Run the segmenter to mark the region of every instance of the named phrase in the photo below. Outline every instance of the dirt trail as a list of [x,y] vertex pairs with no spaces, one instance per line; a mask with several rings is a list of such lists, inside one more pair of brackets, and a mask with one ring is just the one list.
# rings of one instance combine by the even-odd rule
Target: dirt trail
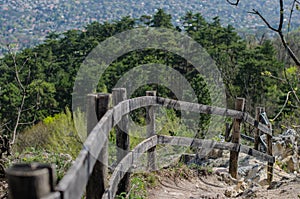
[[186,198],[191,199],[195,198],[195,199],[208,197],[213,198],[220,198],[223,194],[227,188],[220,182],[213,184],[210,183],[217,181],[211,177],[203,179],[195,177],[191,179],[186,179],[174,180],[166,178],[161,179],[158,186],[152,189],[148,192],[149,199],[153,199],[162,198],[167,199],[171,198],[178,199]]
[[229,198],[260,198],[271,199],[275,198],[292,199],[300,199],[300,177],[296,177],[292,179],[283,179],[279,181],[273,181],[271,188],[267,185],[263,186],[254,185],[250,185],[236,181],[227,175],[226,172],[222,173],[216,173],[208,174],[204,172],[195,171],[188,171],[184,169],[174,171],[164,170],[157,173],[158,182],[157,186],[148,190],[148,195],[149,199],[157,199],[161,198],[166,199],[201,199],[208,198],[206,199]]

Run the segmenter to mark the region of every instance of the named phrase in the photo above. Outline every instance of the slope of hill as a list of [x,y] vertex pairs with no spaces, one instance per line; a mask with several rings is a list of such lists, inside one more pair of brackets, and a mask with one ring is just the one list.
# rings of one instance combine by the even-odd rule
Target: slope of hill
[[[53,31],[58,32],[76,28],[82,28],[87,24],[93,21],[98,21],[102,22],[106,21],[117,20],[128,15],[132,17],[137,18],[143,15],[150,15],[154,14],[157,8],[162,8],[172,15],[174,23],[178,22],[186,11],[200,12],[205,18],[210,19],[216,16],[220,16],[222,23],[226,24],[230,23],[239,30],[260,29],[265,26],[258,17],[247,13],[254,8],[263,12],[267,19],[274,25],[278,20],[278,3],[270,0],[241,1],[239,7],[231,6],[224,0],[157,0],[150,1],[140,0],[125,0],[121,1],[115,0],[95,0],[91,1],[85,0],[17,0],[2,0],[0,3],[0,54],[4,52],[7,44],[15,43],[19,45],[17,48],[29,47],[41,42],[48,33]],[[286,13],[290,10],[292,0],[286,0]],[[293,27],[299,27],[300,21],[293,20]],[[295,19],[299,18],[295,16]]]

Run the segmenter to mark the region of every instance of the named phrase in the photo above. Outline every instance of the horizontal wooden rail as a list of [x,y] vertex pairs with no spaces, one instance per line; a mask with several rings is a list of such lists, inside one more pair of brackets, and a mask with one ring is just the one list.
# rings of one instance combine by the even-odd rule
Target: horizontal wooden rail
[[239,144],[230,143],[226,142],[218,142],[211,140],[204,139],[200,139],[184,137],[172,136],[158,135],[158,144],[165,144],[177,146],[195,147],[204,148],[210,148],[226,150],[239,152]]
[[[199,113],[209,114],[223,116],[230,117],[243,120],[247,123],[257,128],[263,132],[264,133],[269,135],[273,135],[270,129],[265,125],[259,122],[252,117],[251,117],[249,113],[230,109],[200,104],[170,99],[158,97],[149,96],[145,96],[137,98],[133,99],[128,99],[130,105],[129,112],[138,108],[144,107],[152,105],[157,105],[169,108],[173,108],[178,110],[189,111]],[[125,100],[124,103],[126,102]]]
[[262,161],[266,161],[272,163],[276,162],[274,157],[261,152],[253,149],[247,146],[239,144],[223,142],[219,142],[211,140],[201,139],[182,137],[172,136],[158,135],[158,144],[166,144],[180,146],[185,146],[190,147],[188,146],[197,147],[210,148],[226,150],[245,153],[246,154],[254,157]]
[[148,96],[143,96],[145,97],[140,97],[124,101],[124,103],[128,103],[125,101],[129,101],[129,112],[138,108],[144,107],[152,105],[157,105],[169,108],[173,108],[178,110],[189,111],[199,113],[211,114],[216,115],[230,117],[244,120],[247,123],[259,129],[260,130],[264,133],[269,135],[273,135],[270,129],[265,125],[259,122],[252,117],[251,117],[249,113],[230,109],[200,104],[170,99],[158,97]]
[[155,135],[145,140],[135,147],[132,151],[127,154],[117,166],[114,171],[111,177],[108,188],[102,198],[103,199],[111,199],[115,198],[118,186],[117,186],[125,174],[130,168],[135,160],[139,159],[141,155],[150,149],[158,144],[164,144],[177,146],[196,147],[202,148],[227,150],[232,151],[241,152],[254,157],[260,160],[269,162],[274,164],[275,160],[274,157],[263,153],[246,146],[239,144],[230,143],[224,142],[219,142],[211,140],[199,139],[183,137],[176,137],[161,135]]
[[268,135],[272,136],[272,130],[267,126],[259,122],[252,117],[251,117],[249,113],[244,113],[243,120],[247,123],[257,128],[263,132],[264,133]]
[[266,161],[270,163],[275,163],[275,157],[267,154],[265,153],[263,153],[254,149],[244,145],[241,145],[240,148],[240,152],[254,157],[262,161]]

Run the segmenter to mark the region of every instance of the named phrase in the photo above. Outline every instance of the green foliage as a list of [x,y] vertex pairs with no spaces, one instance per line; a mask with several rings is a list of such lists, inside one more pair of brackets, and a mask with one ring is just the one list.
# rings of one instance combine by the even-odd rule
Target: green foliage
[[61,153],[69,153],[72,157],[76,157],[79,152],[81,149],[81,141],[74,126],[71,113],[68,109],[66,109],[66,113],[56,114],[54,117],[53,122],[46,124],[51,134],[51,136],[49,140],[49,142],[46,147],[47,148],[52,151],[57,151]]
[[129,197],[131,199],[142,199],[147,198],[146,184],[144,180],[142,180],[144,179],[138,176],[135,177],[132,177],[131,180],[131,186],[133,187]]
[[[147,190],[148,188],[152,188],[156,186],[158,182],[158,177],[156,173],[143,173],[141,174],[134,174],[131,178],[130,180],[131,186],[130,192],[128,196],[129,199],[144,199],[148,197]],[[125,199],[127,194],[126,193],[122,193],[118,196],[116,197],[119,199]]]
[[[77,139],[74,133],[74,129],[64,126],[62,120],[68,126],[72,126],[70,119],[52,115],[64,111],[66,107],[71,108],[71,104],[74,82],[78,69],[85,58],[95,46],[109,37],[118,33],[138,27],[150,26],[155,27],[164,27],[185,32],[204,47],[214,60],[222,76],[226,89],[227,108],[234,108],[234,101],[236,97],[245,97],[247,101],[247,110],[253,115],[255,106],[265,106],[269,115],[272,116],[278,113],[288,91],[290,91],[290,86],[298,92],[298,74],[295,67],[287,67],[285,72],[281,63],[276,60],[276,51],[271,41],[266,40],[261,43],[255,43],[250,45],[238,35],[231,25],[225,27],[221,25],[220,19],[216,17],[208,21],[199,13],[188,12],[183,16],[179,28],[171,24],[172,16],[159,8],[158,11],[151,16],[144,15],[138,20],[127,16],[117,21],[100,23],[94,22],[85,27],[85,31],[77,30],[71,30],[61,33],[50,33],[43,44],[16,54],[16,68],[11,55],[6,55],[0,62],[0,92],[0,117],[1,123],[6,123],[11,130],[14,126],[14,122],[24,94],[25,100],[20,122],[24,124],[19,126],[18,131],[22,131],[32,124],[38,124],[37,129],[45,129],[51,131],[51,141],[47,147],[59,148],[63,152],[69,147],[76,152],[78,148],[69,143]],[[209,93],[208,85],[204,80],[203,74],[196,71],[188,61],[177,55],[163,50],[153,49],[140,49],[118,57],[105,71],[98,83],[97,92],[111,92],[118,81],[127,72],[137,66],[152,63],[157,63],[171,67],[184,76],[196,93],[197,102],[204,104],[210,104],[219,98]],[[199,121],[192,125],[193,130],[179,123],[180,113],[175,111],[168,114],[169,119],[165,118],[166,123],[162,130],[162,134],[169,134],[170,130],[175,136],[181,132],[188,134],[192,131],[196,131],[196,136],[200,138],[205,136],[211,117],[201,113]],[[146,90],[156,90],[159,96],[176,99],[176,95],[163,85],[153,85],[144,86],[136,90],[132,97],[144,95]],[[291,95],[290,102],[278,120],[283,120],[287,118],[297,118],[298,114],[292,113],[296,110],[295,99]],[[131,114],[133,120],[141,124],[145,124],[145,111],[141,109]],[[16,80],[15,67],[19,72],[20,80],[26,88],[24,93]],[[290,81],[290,85],[279,83],[274,77],[282,78],[286,75]],[[115,45],[110,45],[106,50],[113,53],[121,51]],[[142,83],[147,80],[143,76],[130,80],[134,83]],[[93,71],[86,71],[84,78],[96,78]],[[44,120],[44,124],[38,123]],[[9,134],[8,130],[4,133]],[[58,129],[67,129],[63,131]]]
[[72,164],[72,158],[70,155],[61,153],[51,152],[41,149],[37,149],[33,147],[29,147],[31,148],[27,148],[21,153],[17,153],[12,157],[9,158],[12,159],[10,164],[19,162],[26,163],[30,163],[35,162],[53,164],[55,165],[57,179],[58,181],[62,179],[66,172],[70,167]]
[[200,173],[207,174],[212,174],[213,172],[213,171],[212,167],[208,166],[203,166],[193,163],[189,165],[188,164],[188,168],[193,169],[191,170],[195,170]]
[[22,152],[29,147],[33,147],[37,149],[42,149],[57,153],[70,154],[74,159],[82,148],[82,143],[78,135],[73,122],[71,113],[67,108],[65,113],[56,114],[54,117],[49,116],[43,120],[44,121],[28,129],[19,135],[14,151]]
[[154,27],[158,27],[173,28],[173,26],[171,20],[172,18],[170,14],[165,13],[163,9],[158,9],[158,10],[153,17],[153,19],[151,21],[151,26]]

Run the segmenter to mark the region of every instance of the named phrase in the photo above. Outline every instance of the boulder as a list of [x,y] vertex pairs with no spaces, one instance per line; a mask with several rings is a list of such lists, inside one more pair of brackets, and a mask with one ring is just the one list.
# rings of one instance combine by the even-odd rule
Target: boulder
[[294,155],[298,156],[298,146],[297,142],[299,137],[296,131],[292,129],[288,129],[287,131],[277,137],[274,137],[273,140],[274,141],[273,146],[273,154],[276,158],[278,160],[282,160],[290,156],[294,156]]
[[284,159],[281,161],[282,167],[285,171],[290,172],[294,172],[299,170],[299,161],[297,156],[295,155],[291,156],[289,156]]

